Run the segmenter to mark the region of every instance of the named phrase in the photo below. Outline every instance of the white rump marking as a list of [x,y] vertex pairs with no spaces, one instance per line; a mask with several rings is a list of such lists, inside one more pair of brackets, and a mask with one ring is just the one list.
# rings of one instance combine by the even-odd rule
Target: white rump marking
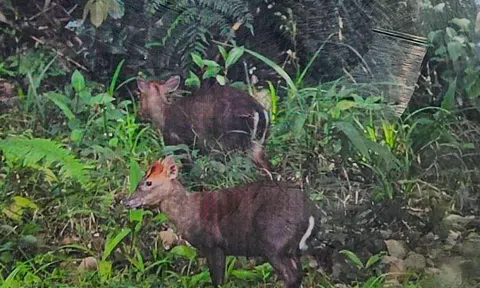
[[265,119],[265,128],[263,132],[263,135],[261,139],[261,144],[263,145],[265,141],[267,131],[269,124],[269,114],[266,110],[262,110],[264,111]]
[[308,247],[308,245],[306,243],[306,242],[311,235],[312,231],[314,227],[314,218],[315,217],[311,216],[309,218],[309,225],[305,233],[302,237],[299,243],[299,249],[305,251]]
[[255,139],[258,127],[259,119],[259,114],[260,113],[256,112],[254,114],[254,125],[251,137],[251,138],[252,143]]

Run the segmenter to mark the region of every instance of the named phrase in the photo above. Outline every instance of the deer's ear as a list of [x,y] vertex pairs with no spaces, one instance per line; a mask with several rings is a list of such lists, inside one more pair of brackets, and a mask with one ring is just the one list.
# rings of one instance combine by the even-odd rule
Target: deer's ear
[[162,162],[163,166],[166,171],[167,178],[171,180],[176,179],[178,176],[178,167],[173,157],[171,156],[167,156]]
[[176,75],[169,78],[163,85],[167,91],[168,92],[172,92],[178,89],[181,80],[180,76]]
[[138,78],[137,81],[137,85],[139,90],[143,93],[147,93],[149,90],[150,86],[149,82],[146,81],[140,78]]

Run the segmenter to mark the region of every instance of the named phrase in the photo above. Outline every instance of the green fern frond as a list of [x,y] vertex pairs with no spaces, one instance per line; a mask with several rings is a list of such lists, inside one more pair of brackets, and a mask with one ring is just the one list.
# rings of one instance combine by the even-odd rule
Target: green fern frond
[[[177,1],[161,0],[156,0],[157,10],[164,10],[165,12],[162,16],[162,21],[165,25],[163,31],[160,31],[162,45],[160,62],[167,66],[178,64],[184,69],[188,69],[192,63],[190,57],[182,57],[192,53],[196,53],[205,56],[209,42],[213,37],[217,37],[221,40],[234,38],[235,34],[232,28],[236,22],[241,22],[245,25],[252,25],[254,20],[248,5],[248,1],[240,0],[181,0]],[[171,8],[165,11],[165,7]]]
[[28,167],[35,167],[40,165],[46,168],[50,167],[55,164],[60,168],[59,173],[62,177],[62,179],[67,178],[75,180],[82,184],[86,183],[86,172],[84,164],[83,164],[76,159],[72,152],[66,149],[60,144],[54,141],[47,139],[36,138],[30,139],[18,136],[9,137],[0,141],[0,148],[3,152],[4,157],[11,163],[19,163],[23,166]]

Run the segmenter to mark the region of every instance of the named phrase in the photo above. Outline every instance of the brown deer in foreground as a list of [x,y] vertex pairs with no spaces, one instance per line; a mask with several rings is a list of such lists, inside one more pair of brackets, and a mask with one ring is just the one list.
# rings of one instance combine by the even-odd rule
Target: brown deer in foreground
[[173,158],[169,155],[161,162],[156,162],[150,166],[145,176],[139,184],[134,195],[122,201],[126,207],[133,208],[143,207],[158,208],[168,216],[176,227],[179,233],[206,257],[212,281],[215,287],[223,284],[226,255],[254,257],[266,257],[283,280],[286,288],[301,288],[303,272],[300,260],[301,252],[305,250],[318,229],[315,223],[318,216],[316,207],[306,194],[299,188],[291,184],[269,181],[262,181],[212,192],[189,193],[178,180],[178,168]]
[[185,144],[191,147],[197,145],[203,151],[216,147],[228,150],[252,151],[255,164],[259,167],[270,171],[271,167],[264,146],[265,141],[268,137],[269,119],[269,114],[255,99],[243,91],[229,86],[222,86],[218,84],[206,84],[192,94],[170,103],[167,100],[167,94],[177,90],[180,83],[180,76],[174,76],[166,81],[147,81],[138,79],[137,84],[141,93],[139,110],[141,118],[150,120],[155,128],[161,130],[166,145],[174,145]]

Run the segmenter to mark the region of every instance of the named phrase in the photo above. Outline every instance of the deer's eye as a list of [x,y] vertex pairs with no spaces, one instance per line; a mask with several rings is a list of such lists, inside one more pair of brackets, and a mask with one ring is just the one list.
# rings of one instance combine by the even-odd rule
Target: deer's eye
[[147,181],[146,184],[146,186],[150,187],[151,185],[152,187],[152,182],[151,181]]

